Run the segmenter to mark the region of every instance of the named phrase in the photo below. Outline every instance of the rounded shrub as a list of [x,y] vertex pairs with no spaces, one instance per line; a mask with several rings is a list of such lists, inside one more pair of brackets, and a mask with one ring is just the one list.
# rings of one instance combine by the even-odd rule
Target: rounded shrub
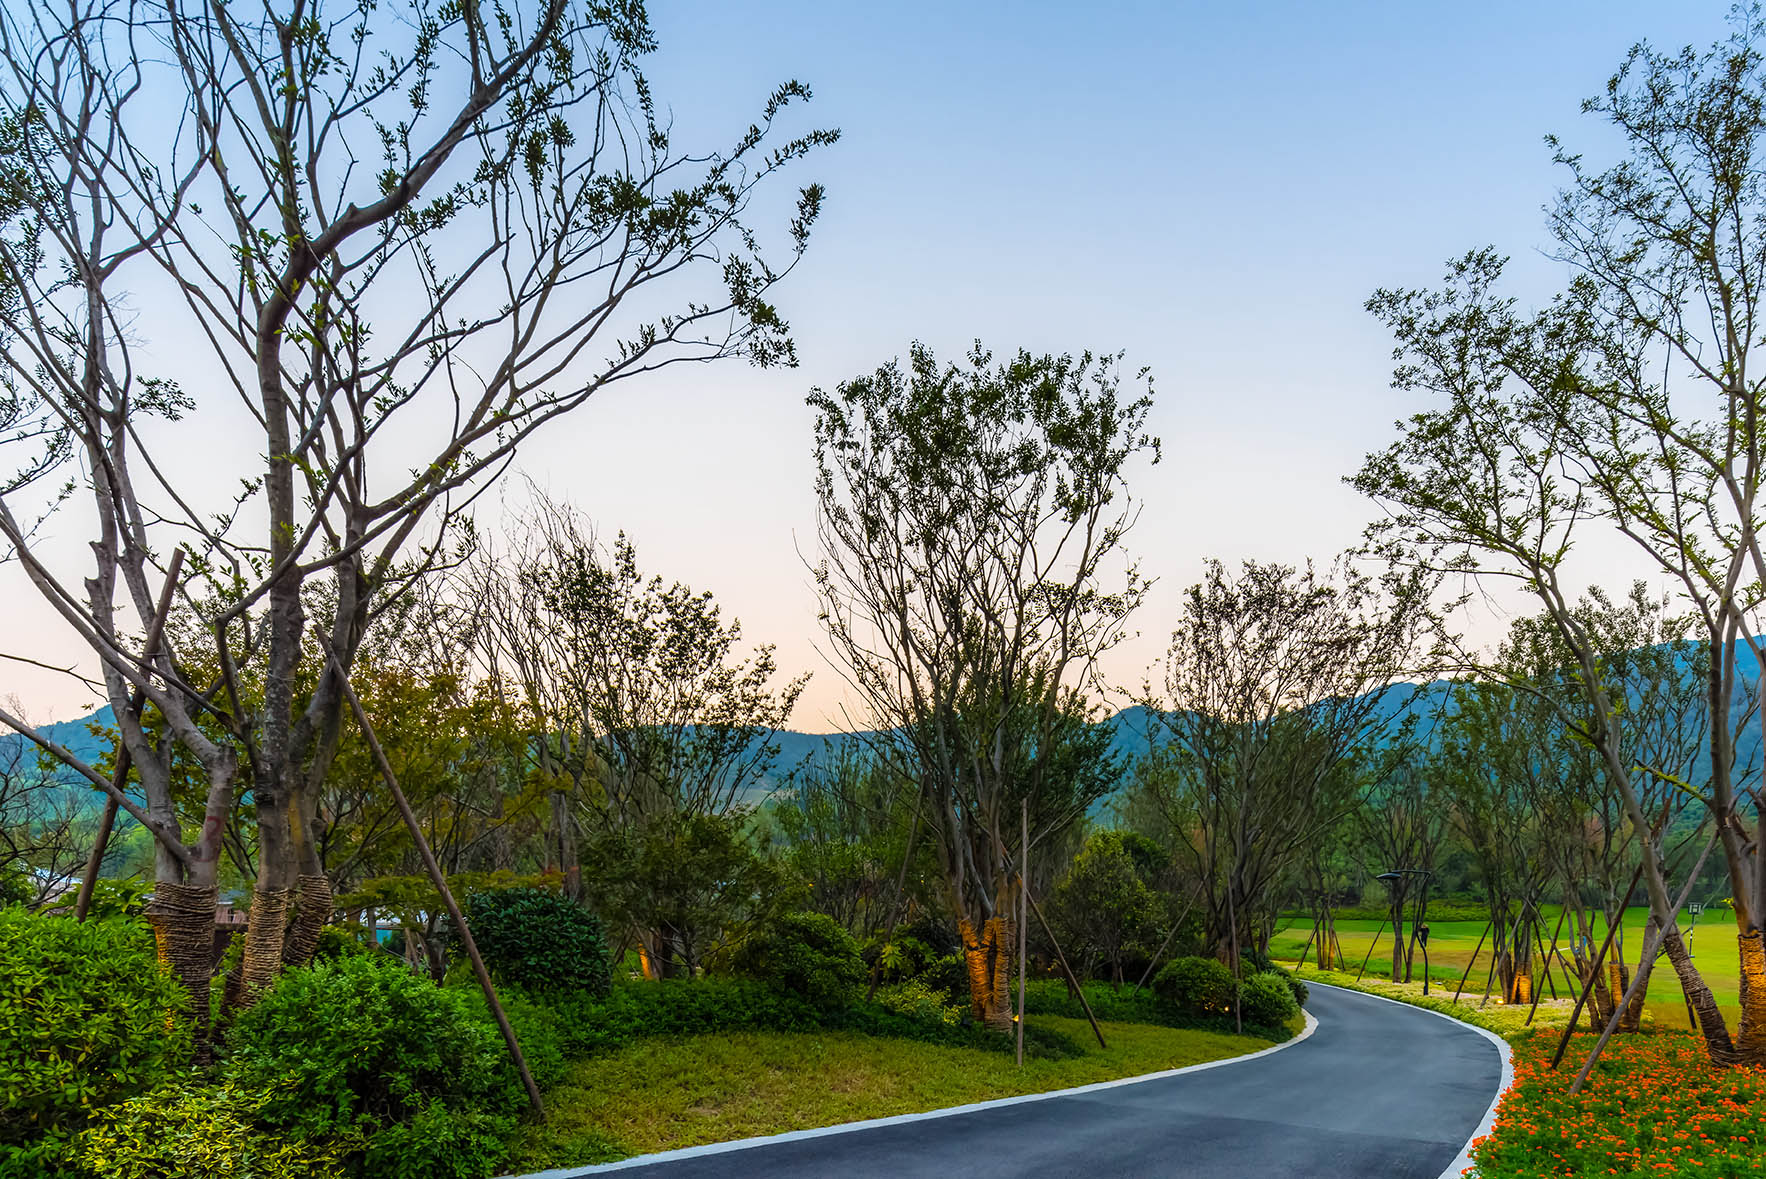
[[1191,956],[1175,959],[1162,968],[1155,976],[1152,984],[1155,995],[1183,1015],[1198,1017],[1231,1013],[1234,992],[1234,980],[1227,966],[1212,958]]
[[187,992],[156,959],[151,929],[136,920],[118,917],[77,922],[7,907],[0,912],[0,1157],[15,1147],[79,1130],[93,1110],[156,1086],[190,1059],[190,1027],[182,1015],[188,1004]]
[[1240,1014],[1244,1022],[1273,1028],[1281,1026],[1299,1012],[1300,1008],[1286,980],[1274,972],[1260,972],[1253,975],[1244,982],[1240,992]]
[[861,997],[867,972],[856,939],[841,925],[826,915],[806,912],[783,915],[741,944],[730,957],[730,967],[735,973],[754,978],[827,1010],[847,1007]]
[[[237,1020],[230,1032],[226,1076],[246,1091],[267,1094],[259,1115],[261,1122],[299,1139],[356,1143],[344,1162],[350,1174],[377,1178],[400,1174],[385,1152],[372,1147],[375,1136],[419,1120],[436,1125],[440,1111],[461,1114],[482,1138],[482,1117],[508,1118],[524,1101],[520,1086],[509,1082],[505,1050],[495,1027],[478,1016],[467,996],[418,977],[388,955],[353,955],[288,971]],[[426,1173],[447,1179],[484,1173],[475,1150],[454,1153]]]
[[599,919],[563,895],[544,888],[524,887],[478,893],[471,897],[468,916],[474,940],[491,971],[500,979],[532,991],[559,990],[581,991],[603,996],[610,992],[611,964],[605,928]]

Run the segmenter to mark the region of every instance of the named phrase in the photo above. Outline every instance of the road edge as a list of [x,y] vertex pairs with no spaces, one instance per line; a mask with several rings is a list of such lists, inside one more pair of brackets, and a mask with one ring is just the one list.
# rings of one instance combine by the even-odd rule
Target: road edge
[[1003,1098],[932,1110],[712,1143],[636,1156],[615,1162],[584,1167],[567,1167],[502,1177],[498,1179],[576,1179],[648,1165],[733,1152],[768,1145],[822,1137],[962,1115],[997,1108],[1090,1093],[1204,1071],[1264,1057],[1297,1045],[1310,1037],[1319,1025],[1315,1015],[1303,1009],[1305,1028],[1288,1040],[1254,1052],[1172,1069],[1069,1088]]
[[1458,1155],[1441,1173],[1438,1179],[1459,1179],[1465,1169],[1472,1166],[1470,1154],[1473,1143],[1491,1131],[1499,1104],[1513,1084],[1512,1050],[1507,1041],[1489,1030],[1435,1009],[1408,1003],[1379,994],[1312,980],[1303,980],[1308,987],[1318,986],[1375,999],[1435,1015],[1481,1035],[1497,1047],[1501,1066],[1497,1091],[1482,1118],[1469,1137]]

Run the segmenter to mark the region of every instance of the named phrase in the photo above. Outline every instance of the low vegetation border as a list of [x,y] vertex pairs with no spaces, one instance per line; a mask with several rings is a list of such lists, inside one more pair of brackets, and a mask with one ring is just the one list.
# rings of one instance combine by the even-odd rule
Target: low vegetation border
[[588,1166],[569,1166],[507,1177],[503,1179],[574,1179],[671,1161],[717,1155],[765,1146],[967,1114],[1015,1105],[1091,1093],[1173,1077],[1240,1063],[1285,1050],[1310,1037],[1319,1024],[1310,1012],[1303,1011],[1304,1029],[1287,1040],[1257,1051],[1155,1072],[1038,1093],[1025,1094],[919,1112],[707,1144],[636,1156],[615,1162]]
[[1295,967],[1283,964],[1298,979],[1309,985],[1316,983],[1365,994],[1435,1012],[1512,1042],[1539,1030],[1561,1031],[1567,1022],[1572,1004],[1567,1000],[1541,1000],[1530,1024],[1526,1023],[1528,1008],[1497,1003],[1484,1005],[1476,993],[1469,992],[1458,1002],[1451,998],[1452,988],[1441,988],[1437,979],[1435,992],[1421,995],[1419,983],[1394,983],[1382,977],[1371,976],[1358,980],[1346,972],[1321,971],[1314,967]]

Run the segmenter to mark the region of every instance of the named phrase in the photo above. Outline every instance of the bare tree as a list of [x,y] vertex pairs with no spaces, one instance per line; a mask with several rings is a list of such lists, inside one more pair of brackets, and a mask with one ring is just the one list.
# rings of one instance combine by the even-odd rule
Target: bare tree
[[999,365],[978,343],[961,365],[940,366],[928,348],[915,344],[906,370],[895,362],[827,391],[814,390],[820,559],[813,567],[833,656],[861,703],[874,752],[919,787],[925,822],[937,848],[944,904],[962,934],[976,1017],[997,1024],[1011,1018],[1005,988],[1013,953],[1013,852],[1021,843],[1020,799],[1028,799],[1031,850],[1072,826],[1113,783],[1119,768],[1089,703],[1101,690],[1096,661],[1119,641],[1147,586],[1120,547],[1139,510],[1125,490],[1128,462],[1160,447],[1144,430],[1152,393],[1123,397],[1118,357],[1017,355]]
[[[793,362],[786,325],[767,297],[805,245],[823,190],[806,186],[788,219],[785,265],[768,264],[749,207],[774,174],[836,136],[817,130],[775,145],[774,121],[809,92],[795,81],[779,87],[727,150],[692,154],[675,147],[638,65],[656,45],[640,5],[368,3],[182,4],[151,11],[124,0],[9,5],[0,19],[0,117],[16,125],[28,234],[0,236],[0,285],[7,289],[5,380],[70,438],[83,474],[94,564],[85,578],[32,543],[30,485],[9,474],[0,503],[0,532],[43,597],[96,657],[147,803],[118,798],[160,844],[154,906],[170,955],[194,993],[207,994],[208,933],[220,836],[236,803],[239,764],[249,764],[258,858],[242,996],[310,953],[331,901],[313,839],[315,808],[342,729],[344,675],[378,610],[450,553],[450,525],[527,437],[611,385],[677,363],[743,356],[762,364]],[[157,569],[174,543],[189,548],[196,577],[184,594],[216,654],[217,680],[192,683],[174,649],[143,660],[136,636],[150,616]],[[192,840],[177,821],[165,778],[173,745],[195,757],[210,780],[206,816]],[[255,433],[230,473],[226,454],[182,455],[170,424],[193,418]],[[166,725],[158,742],[125,704],[136,688]],[[263,685],[254,702],[238,689],[248,671]],[[95,770],[52,748],[103,789]],[[10,469],[40,464],[40,444]],[[315,648],[327,662],[303,680]],[[160,344],[146,370],[145,333]]]

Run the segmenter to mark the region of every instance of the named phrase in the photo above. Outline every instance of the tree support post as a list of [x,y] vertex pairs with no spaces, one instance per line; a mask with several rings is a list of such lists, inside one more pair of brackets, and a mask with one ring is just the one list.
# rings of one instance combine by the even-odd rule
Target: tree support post
[[[1544,956],[1543,969],[1549,981],[1553,955],[1562,956],[1558,954],[1558,941],[1568,908],[1567,904],[1560,911],[1560,917],[1551,940],[1551,948]],[[1531,1006],[1524,1026],[1530,1026],[1539,1005],[1540,995],[1538,988],[1535,988]],[[1555,987],[1553,993],[1555,998]]]
[[1137,994],[1151,976],[1159,961],[1171,944],[1200,894],[1200,889],[1191,893],[1182,912],[1132,990],[1131,995]]
[[1373,952],[1378,945],[1380,939],[1389,920],[1389,916],[1382,919],[1382,923],[1373,940],[1357,974],[1356,981],[1360,981]]
[[1022,1068],[1024,1056],[1024,1034],[1026,1014],[1027,944],[1027,907],[1028,889],[1027,874],[1028,852],[1028,799],[1021,799],[1021,854],[1019,866],[1020,892],[1018,911],[1019,948],[1019,979],[1018,1018],[1016,1032],[1016,1061],[1018,1066]]
[[531,1109],[537,1121],[544,1123],[545,1113],[542,1098],[462,912],[388,760],[363,707],[335,653],[328,650],[332,673],[336,675],[383,779],[391,793],[429,875],[440,895],[469,958],[479,985],[493,1014],[528,1095]]
[[1101,1048],[1107,1048],[1101,1029],[1079,982],[1067,960],[1057,938],[1034,898],[1028,893],[1026,865],[1021,861],[1014,866],[998,831],[989,824],[989,830],[1003,858],[1007,860],[1007,868],[1017,867],[1022,885],[1022,898],[1028,904],[1048,938],[1065,977],[1084,1010]]
[[[1583,1066],[1569,1088],[1570,1095],[1578,1093],[1590,1074],[1599,1056],[1630,1005],[1647,985],[1652,971],[1640,968],[1621,1000],[1615,1003],[1613,1011]],[[1678,914],[1690,895],[1710,851],[1717,844],[1719,836],[1714,832],[1708,840],[1665,922],[1657,925],[1652,936],[1647,936],[1643,961],[1652,963],[1657,949],[1665,938],[1668,928],[1677,924]],[[1553,1068],[1558,1063],[1554,1057]]]
[[1555,1071],[1562,1058],[1581,1012],[1586,1004],[1599,977],[1599,972],[1623,918],[1624,901],[1628,899],[1641,877],[1643,865],[1640,861],[1629,886],[1621,898],[1618,921],[1609,923],[1609,928],[1572,1012],[1549,1067]]
[[1489,934],[1494,923],[1493,919],[1487,922],[1486,929],[1482,934],[1471,958],[1468,962],[1454,993],[1453,1002],[1457,1003],[1477,957],[1481,952],[1483,945]]
[[[97,879],[119,808],[113,794],[106,799],[93,846],[76,895],[74,919],[82,922],[87,915]],[[184,555],[183,548],[174,548],[164,584],[143,646],[143,664],[150,662],[157,650],[169,613]],[[119,734],[112,778],[113,789],[120,793],[126,785],[132,762],[132,755]],[[130,698],[130,711],[137,715],[145,702],[145,693],[138,687]]]

